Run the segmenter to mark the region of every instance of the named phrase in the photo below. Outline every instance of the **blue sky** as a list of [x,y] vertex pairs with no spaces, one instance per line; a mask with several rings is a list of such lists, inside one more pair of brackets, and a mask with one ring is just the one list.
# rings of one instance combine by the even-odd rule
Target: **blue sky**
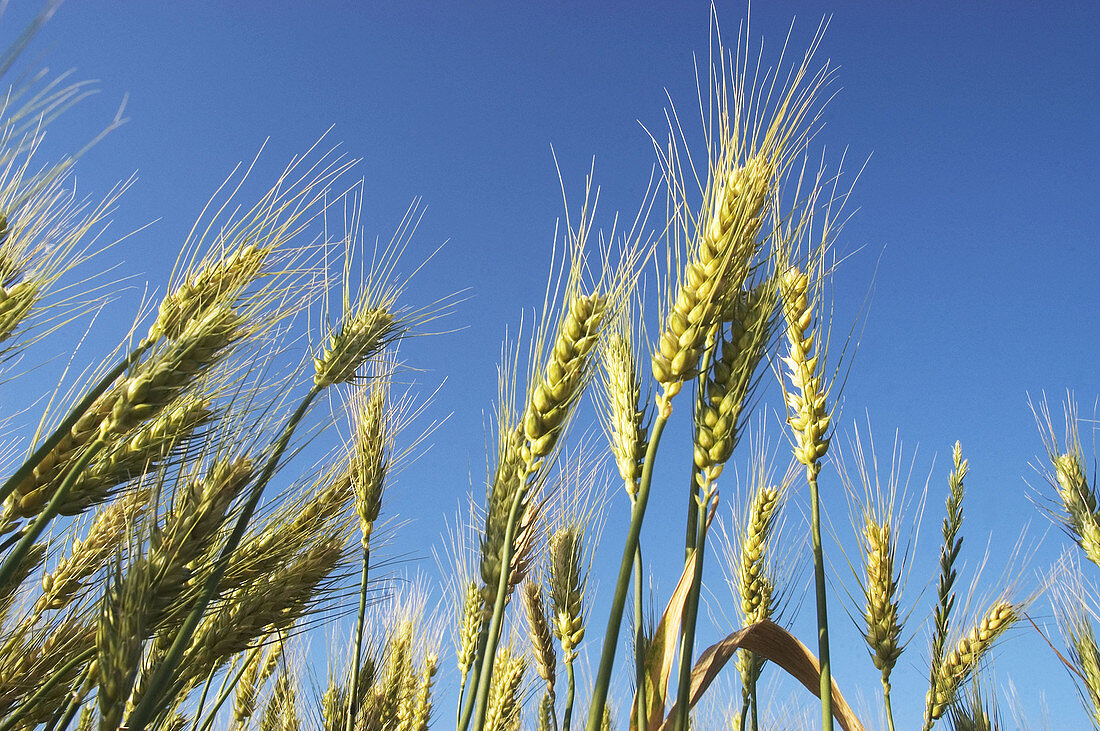
[[[577,201],[594,156],[604,227],[615,211],[634,214],[655,160],[644,127],[662,136],[670,97],[686,121],[696,119],[694,60],[706,60],[709,9],[707,3],[348,3],[234,2],[145,3],[84,0],[63,5],[23,59],[98,80],[99,93],[49,128],[45,153],[69,151],[107,122],[125,94],[130,122],[86,155],[76,174],[80,189],[94,195],[138,171],[114,221],[115,235],[156,222],[102,255],[125,274],[162,285],[193,219],[230,169],[269,140],[258,173],[269,176],[329,128],[365,182],[364,224],[368,237],[388,237],[415,196],[428,206],[408,262],[448,242],[408,288],[413,305],[462,289],[470,295],[443,324],[454,333],[408,344],[403,353],[431,386],[447,378],[433,408],[449,417],[426,456],[403,474],[387,508],[415,525],[394,537],[394,551],[418,556],[424,572],[435,574],[429,543],[484,472],[484,424],[495,394],[500,342],[540,300],[562,201],[555,158],[571,200]],[[931,473],[927,512],[907,600],[924,590],[910,624],[915,628],[932,600],[936,543],[952,443],[960,439],[971,462],[964,552],[971,567],[990,546],[989,587],[1024,525],[1041,547],[1022,571],[1025,588],[1068,543],[1033,504],[1044,486],[1028,464],[1043,450],[1027,402],[1048,395],[1056,412],[1067,389],[1090,418],[1100,395],[1098,199],[1100,71],[1094,52],[1100,13],[1094,3],[759,3],[752,9],[751,34],[774,63],[795,14],[791,48],[800,53],[825,15],[832,16],[817,58],[840,66],[814,151],[859,176],[839,250],[852,253],[835,279],[836,322],[845,331],[871,293],[838,422],[841,444],[855,423],[869,424],[887,453],[897,430],[908,454],[916,450],[915,488]],[[998,654],[997,681],[1013,681],[1032,723],[1041,718],[1044,692],[1053,728],[1085,724],[1065,673],[1033,629],[1015,630]],[[836,676],[849,695],[861,686],[877,708],[877,679],[834,593]],[[683,478],[674,456],[649,509],[676,517],[673,530],[652,518],[643,539],[652,554],[680,551]],[[923,699],[925,633],[919,630],[899,665],[895,707],[911,712]],[[609,593],[625,509],[613,504],[597,566],[600,588]],[[826,468],[825,505],[845,542],[849,524],[839,483]],[[19,0],[0,19],[0,32],[7,39],[38,7]],[[741,3],[719,3],[726,38],[733,39],[747,8]],[[655,567],[664,598],[677,579],[672,561]],[[794,626],[804,640],[812,638],[810,600]],[[716,564],[706,574],[719,600],[726,596]],[[599,604],[592,611],[593,636],[607,616]],[[725,629],[708,626],[701,643],[721,637]],[[1050,621],[1048,606],[1039,602],[1035,621]]]

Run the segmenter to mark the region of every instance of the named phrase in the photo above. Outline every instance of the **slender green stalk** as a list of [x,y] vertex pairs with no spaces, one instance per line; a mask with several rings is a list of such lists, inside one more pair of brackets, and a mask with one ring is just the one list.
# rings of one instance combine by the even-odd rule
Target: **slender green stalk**
[[567,679],[567,692],[562,724],[562,731],[571,731],[571,721],[575,696],[574,660],[566,663]]
[[810,488],[812,541],[815,571],[815,584],[818,624],[820,673],[820,696],[822,712],[822,727],[824,731],[831,731],[833,727],[831,692],[832,687],[828,633],[826,586],[821,538],[819,496],[817,477],[808,469],[808,480]]
[[369,545],[363,544],[363,555],[356,635],[354,646],[354,655],[353,668],[349,690],[347,731],[354,731],[355,726],[354,722],[357,712],[357,693],[361,671],[362,643],[365,620],[367,587],[369,567],[370,552]]
[[231,557],[241,541],[258,504],[264,488],[274,473],[294,431],[323,387],[315,385],[308,393],[288,421],[239,515],[233,529],[214,565],[191,612],[178,630],[172,645],[151,679],[147,691],[128,719],[128,730],[133,731],[143,731],[150,722],[156,710],[156,704],[162,700],[161,695],[170,685],[172,674],[180,661],[209,603],[213,598]]
[[687,596],[682,623],[677,692],[677,716],[672,727],[678,731],[687,731],[689,722],[690,706],[690,679],[693,660],[695,631],[701,587],[702,567],[705,554],[706,528],[706,511],[712,494],[710,489],[703,492],[703,498],[697,501],[696,512],[697,531],[695,552],[697,557],[694,564],[691,588]]
[[198,731],[208,731],[214,724],[217,714],[236,687],[248,666],[262,651],[262,644],[253,649],[245,660],[232,676],[227,675],[226,679],[223,683],[213,707],[207,715]]
[[883,682],[884,692],[884,702],[888,727],[888,731],[895,731],[890,695],[891,687],[889,683],[884,680]]
[[89,463],[107,444],[102,438],[98,438],[87,447],[67,474],[64,480],[51,499],[32,524],[27,527],[17,545],[5,558],[0,568],[0,596],[9,593],[8,586],[37,539],[45,529],[47,525],[56,515],[58,510]]
[[152,342],[143,342],[101,378],[69,412],[53,432],[17,470],[4,483],[0,490],[0,503],[4,502],[41,462],[46,455],[53,450],[94,403],[116,380],[152,346]]
[[464,701],[460,698],[459,714],[456,729],[463,731],[468,727],[473,711],[474,705],[478,692],[480,676],[480,667],[476,659],[483,658],[488,640],[489,626],[484,624],[479,633],[477,650],[475,654],[474,671],[471,675],[469,687]]
[[636,715],[638,723],[636,727],[642,731],[648,730],[648,719],[647,682],[645,669],[646,661],[643,608],[644,593],[643,588],[643,568],[640,541],[634,557],[635,610],[634,614],[635,640],[634,644],[635,654],[637,701]]
[[754,678],[752,682],[751,709],[751,720],[752,718],[751,727],[752,731],[758,731],[758,722],[759,718],[758,713],[758,700],[756,692],[756,686],[757,680]]
[[607,628],[604,637],[600,663],[593,690],[586,731],[600,731],[608,694],[625,604],[636,552],[638,548],[641,528],[650,491],[656,452],[668,417],[659,413],[655,418],[647,449],[636,503],[633,508],[615,593],[613,597]]
[[513,499],[505,535],[505,540],[501,550],[501,567],[493,613],[490,623],[477,686],[477,697],[474,709],[474,731],[482,731],[488,707],[492,673],[496,650],[499,642],[507,600],[509,575],[514,547],[515,532],[526,491],[526,477],[519,486]]
[[[685,539],[685,566],[695,549],[697,537],[699,490],[699,478],[701,471],[693,458],[691,463]],[[706,342],[711,344],[704,351],[700,359],[699,368],[699,374],[696,380],[696,397],[693,407],[693,422],[694,424],[701,405],[706,398],[707,377],[714,351],[713,344],[717,328],[712,326]]]
[[216,664],[211,667],[204,685],[195,713],[195,717],[192,726],[193,731],[197,731],[199,720],[202,714],[209,691],[212,685],[212,682],[217,670]]

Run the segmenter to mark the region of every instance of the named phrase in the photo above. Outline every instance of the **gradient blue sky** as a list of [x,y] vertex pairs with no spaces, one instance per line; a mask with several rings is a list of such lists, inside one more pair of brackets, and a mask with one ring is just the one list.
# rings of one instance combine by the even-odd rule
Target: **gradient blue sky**
[[[470,486],[484,474],[484,420],[492,406],[501,341],[540,300],[562,199],[551,144],[570,198],[577,201],[594,155],[604,227],[615,211],[634,214],[655,160],[643,126],[662,134],[669,96],[687,121],[697,119],[693,54],[706,59],[709,8],[706,3],[555,3],[125,2],[75,0],[61,7],[24,58],[98,80],[99,93],[50,128],[45,152],[70,150],[107,121],[125,94],[130,122],[85,156],[76,178],[83,193],[101,193],[136,170],[140,176],[115,217],[115,235],[156,222],[103,255],[124,273],[162,285],[193,219],[234,164],[247,159],[270,137],[259,171],[269,176],[334,124],[330,137],[361,162],[367,235],[389,237],[413,197],[422,196],[428,209],[409,255],[410,263],[449,241],[409,287],[413,305],[465,288],[470,294],[445,324],[461,330],[403,349],[427,385],[448,379],[433,408],[452,417],[435,435],[431,452],[404,473],[386,509],[414,523],[394,536],[394,552],[412,554],[434,576],[429,550]],[[1068,389],[1090,418],[1100,395],[1099,197],[1100,75],[1094,41],[1100,33],[1100,6],[1090,3],[760,2],[752,10],[751,33],[774,63],[795,14],[792,48],[800,53],[824,16],[832,16],[818,56],[840,67],[815,150],[854,174],[867,161],[852,197],[854,215],[837,245],[851,255],[836,278],[836,322],[845,330],[872,290],[838,423],[841,444],[855,422],[870,423],[885,460],[897,430],[909,456],[916,450],[913,488],[931,478],[923,535],[904,603],[920,599],[909,623],[916,633],[894,682],[900,726],[923,702],[925,630],[916,628],[932,601],[937,537],[952,442],[959,438],[971,463],[964,557],[972,568],[990,545],[985,587],[994,584],[1021,529],[1043,546],[1019,572],[1026,591],[1068,542],[1033,505],[1044,486],[1029,464],[1042,449],[1027,400],[1049,394],[1056,412]],[[1085,725],[1067,675],[1032,628],[1014,630],[998,654],[996,680],[1013,683],[1031,722],[1038,723],[1047,704],[1052,729]],[[662,598],[675,583],[686,465],[669,456],[654,495],[644,541],[652,556]],[[833,593],[835,676],[862,707],[877,707],[877,678],[842,608],[843,593]],[[613,505],[597,565],[598,589],[609,594],[626,508]],[[841,536],[850,533],[840,483],[825,469],[825,503]],[[8,39],[39,7],[19,0],[0,19],[0,33]],[[725,1],[718,6],[727,38],[733,39],[747,7]],[[812,645],[812,601],[806,601],[794,629]],[[707,569],[717,603],[728,597],[714,562]],[[597,637],[607,618],[602,603],[593,608],[590,637]],[[727,629],[709,625],[699,642],[714,641]],[[1033,610],[1040,625],[1052,619],[1042,600]],[[450,719],[450,701],[440,707],[440,728]],[[114,311],[127,322],[132,304]]]

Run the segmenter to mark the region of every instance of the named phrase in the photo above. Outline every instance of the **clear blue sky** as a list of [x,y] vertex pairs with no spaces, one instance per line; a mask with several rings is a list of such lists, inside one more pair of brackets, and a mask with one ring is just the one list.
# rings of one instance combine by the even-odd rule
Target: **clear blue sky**
[[[450,417],[427,456],[404,474],[386,509],[415,523],[394,538],[394,551],[419,555],[424,572],[435,575],[429,543],[484,471],[484,420],[492,406],[501,341],[540,300],[561,199],[551,144],[569,193],[579,197],[593,155],[601,192],[601,224],[638,207],[654,157],[643,127],[663,130],[667,91],[686,119],[695,120],[694,53],[706,58],[709,7],[706,3],[554,3],[125,2],[82,0],[63,5],[24,58],[99,80],[100,93],[49,129],[46,152],[69,150],[107,121],[125,94],[130,122],[85,156],[76,179],[92,195],[137,171],[140,177],[115,216],[115,234],[157,222],[103,255],[125,273],[162,285],[193,219],[229,170],[271,138],[260,169],[269,175],[328,128],[349,156],[364,158],[356,173],[365,180],[367,235],[388,236],[415,195],[428,205],[409,262],[448,242],[409,289],[414,305],[468,287],[470,296],[446,323],[461,330],[403,349],[430,385],[448,379],[434,407]],[[1100,10],[1091,3],[759,2],[752,10],[751,31],[774,62],[796,13],[792,48],[801,51],[825,14],[832,17],[818,57],[840,67],[816,146],[853,173],[869,158],[852,198],[856,213],[837,245],[852,255],[836,278],[836,321],[846,328],[873,287],[838,426],[842,435],[869,418],[880,447],[888,449],[896,429],[909,454],[917,449],[916,488],[932,474],[922,543],[904,602],[924,591],[910,624],[914,629],[932,602],[935,552],[951,444],[959,438],[971,462],[964,555],[972,567],[990,545],[989,580],[997,576],[1023,525],[1037,541],[1051,524],[1032,504],[1043,485],[1028,464],[1042,449],[1026,399],[1048,393],[1056,410],[1068,388],[1091,417],[1100,394],[1100,246],[1100,135],[1100,67],[1096,55]],[[1065,672],[1029,626],[1014,631],[998,653],[997,681],[1013,682],[1031,722],[1039,722],[1045,697],[1053,729],[1085,725]],[[877,707],[877,678],[834,592],[835,676],[862,707]],[[643,539],[650,555],[676,555],[682,537],[683,471],[672,457],[649,509],[654,513]],[[925,633],[921,629],[900,662],[895,685],[899,718],[915,712],[923,700]],[[597,564],[598,590],[610,592],[625,508],[614,504]],[[1020,581],[1027,588],[1068,542],[1052,528]],[[826,508],[843,536],[849,524],[838,481],[825,469]],[[6,39],[32,15],[38,4],[17,0],[0,21]],[[746,6],[722,2],[719,8],[727,37],[734,38]],[[654,564],[663,598],[676,581],[674,560]],[[794,629],[812,644],[812,601],[806,601]],[[718,599],[728,596],[713,562],[707,575]],[[593,637],[607,617],[602,604],[592,610]],[[719,638],[727,628],[707,627],[700,644]],[[1052,619],[1042,600],[1035,608],[1038,623]],[[438,716],[444,728],[452,712],[448,701]]]

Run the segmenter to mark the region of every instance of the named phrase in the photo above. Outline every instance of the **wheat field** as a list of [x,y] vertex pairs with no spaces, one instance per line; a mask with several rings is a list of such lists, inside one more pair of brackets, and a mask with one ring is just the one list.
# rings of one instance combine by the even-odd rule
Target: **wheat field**
[[[861,221],[880,162],[838,147],[830,123],[849,69],[834,60],[828,20],[765,38],[733,7],[697,13],[685,99],[668,90],[661,113],[633,126],[647,161],[625,192],[605,193],[601,167],[555,147],[546,167],[558,197],[514,221],[524,239],[481,250],[440,236],[429,167],[418,166],[425,190],[388,223],[375,220],[375,202],[395,197],[333,129],[295,151],[274,140],[234,167],[214,159],[224,139],[188,164],[212,169],[178,178],[181,199],[211,180],[182,223],[174,201],[162,223],[135,176],[90,193],[84,182],[140,120],[140,99],[118,109],[87,98],[95,85],[36,66],[35,51],[88,9],[49,4],[4,15],[6,101],[0,109],[0,335],[4,415],[0,457],[0,731],[19,729],[461,729],[887,729],[1100,728],[1100,653],[1095,636],[1100,540],[1092,371],[1067,371],[1054,392],[1036,354],[1030,390],[1013,391],[994,357],[958,353],[959,341],[980,351],[985,332],[959,336],[951,311],[991,290],[984,278],[953,291],[952,259],[943,256],[944,276],[908,297]],[[1091,361],[1098,301],[1084,265],[1075,328]],[[933,322],[950,346],[926,351],[906,334],[914,318]],[[1020,421],[1030,450],[1005,463],[1004,412]],[[1025,305],[989,325],[1003,341],[1021,336]],[[938,377],[971,373],[951,412]],[[1011,411],[982,411],[984,392],[1000,388]],[[502,275],[483,289],[460,280],[472,271]],[[992,278],[1006,253],[983,255]],[[908,359],[905,375],[878,370]],[[108,112],[88,123],[84,108]]]

